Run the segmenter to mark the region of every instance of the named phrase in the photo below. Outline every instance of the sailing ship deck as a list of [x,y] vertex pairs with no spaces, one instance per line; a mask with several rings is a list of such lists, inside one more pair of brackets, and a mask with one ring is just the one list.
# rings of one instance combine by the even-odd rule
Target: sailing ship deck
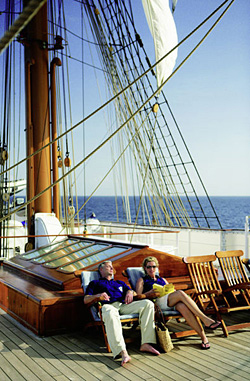
[[[155,357],[149,354],[139,352],[139,331],[135,331],[133,335],[138,336],[138,341],[128,344],[128,348],[132,361],[124,367],[120,367],[120,359],[114,361],[111,354],[107,353],[101,335],[92,331],[71,333],[43,338],[37,336],[21,325],[0,309],[0,327],[1,347],[0,354],[0,380],[61,380],[134,380],[193,380],[250,380],[250,364],[249,360],[250,346],[250,328],[231,332],[228,338],[223,337],[221,330],[208,334],[212,349],[205,351],[200,350],[200,340],[195,336],[174,340],[174,349],[170,353]],[[247,321],[247,312],[225,316],[225,320]],[[170,326],[174,330],[180,323],[170,322]]]

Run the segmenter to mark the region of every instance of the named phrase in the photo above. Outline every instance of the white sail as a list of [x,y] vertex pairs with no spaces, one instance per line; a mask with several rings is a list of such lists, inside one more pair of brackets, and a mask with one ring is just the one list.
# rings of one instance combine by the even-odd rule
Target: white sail
[[[160,59],[170,51],[177,45],[178,41],[176,28],[174,20],[170,9],[168,0],[142,0],[144,10],[150,30],[154,40],[156,61]],[[158,64],[156,68],[157,83],[159,89],[163,83],[171,74],[175,65],[177,57],[177,48],[172,53],[168,55],[165,59]]]
[[178,0],[172,0],[172,12],[174,13],[176,6]]

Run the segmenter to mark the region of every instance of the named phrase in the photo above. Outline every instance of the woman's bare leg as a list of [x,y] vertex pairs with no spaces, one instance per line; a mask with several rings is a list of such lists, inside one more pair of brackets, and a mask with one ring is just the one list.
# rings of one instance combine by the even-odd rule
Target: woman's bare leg
[[205,325],[205,326],[209,327],[211,324],[216,323],[215,320],[212,319],[207,316],[201,311],[197,305],[192,299],[191,297],[181,290],[177,290],[179,291],[174,291],[173,293],[169,294],[168,301],[168,306],[171,307],[176,306],[177,303],[180,302],[184,303],[193,314],[194,315],[200,318],[201,320]]
[[175,306],[176,310],[180,312],[180,313],[185,319],[188,325],[196,331],[199,336],[200,336],[203,343],[208,343],[208,340],[205,334],[204,330],[198,322],[195,316],[191,311],[184,303],[180,302],[178,302]]

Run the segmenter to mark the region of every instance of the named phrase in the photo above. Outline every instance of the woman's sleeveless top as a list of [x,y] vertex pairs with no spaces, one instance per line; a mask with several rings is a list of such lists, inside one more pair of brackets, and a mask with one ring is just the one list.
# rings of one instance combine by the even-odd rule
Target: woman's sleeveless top
[[155,283],[164,286],[166,283],[164,279],[158,276],[156,276],[157,280],[152,279],[150,276],[147,275],[143,277],[144,282],[143,293],[150,291],[153,287],[154,282]]

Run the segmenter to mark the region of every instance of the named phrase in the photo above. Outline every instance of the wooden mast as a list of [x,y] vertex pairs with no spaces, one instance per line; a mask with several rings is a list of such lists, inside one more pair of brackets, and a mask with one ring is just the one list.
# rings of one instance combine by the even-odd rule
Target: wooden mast
[[[52,61],[50,65],[51,88],[51,124],[52,140],[55,140],[57,138],[56,113],[56,91],[55,68],[57,66],[61,66],[61,62],[59,58],[55,57]],[[57,144],[55,141],[52,145],[52,151],[53,183],[55,183],[58,179],[58,161],[57,148]],[[53,188],[53,210],[57,218],[59,219],[59,199],[60,195],[59,190],[59,184],[57,183]]]
[[[47,4],[45,4],[39,11],[25,29],[26,39],[25,47],[26,73],[26,87],[28,83],[28,95],[26,99],[27,129],[27,155],[38,150],[50,142],[49,110],[48,61],[48,52],[47,48],[48,44],[47,13]],[[33,157],[33,159],[27,162],[27,175],[28,179],[27,190],[27,201],[51,185],[50,162],[50,148],[48,147]],[[28,211],[28,221],[29,234],[34,234],[30,221],[33,215],[38,212],[51,213],[52,209],[51,196],[51,189],[44,193],[29,206]]]

